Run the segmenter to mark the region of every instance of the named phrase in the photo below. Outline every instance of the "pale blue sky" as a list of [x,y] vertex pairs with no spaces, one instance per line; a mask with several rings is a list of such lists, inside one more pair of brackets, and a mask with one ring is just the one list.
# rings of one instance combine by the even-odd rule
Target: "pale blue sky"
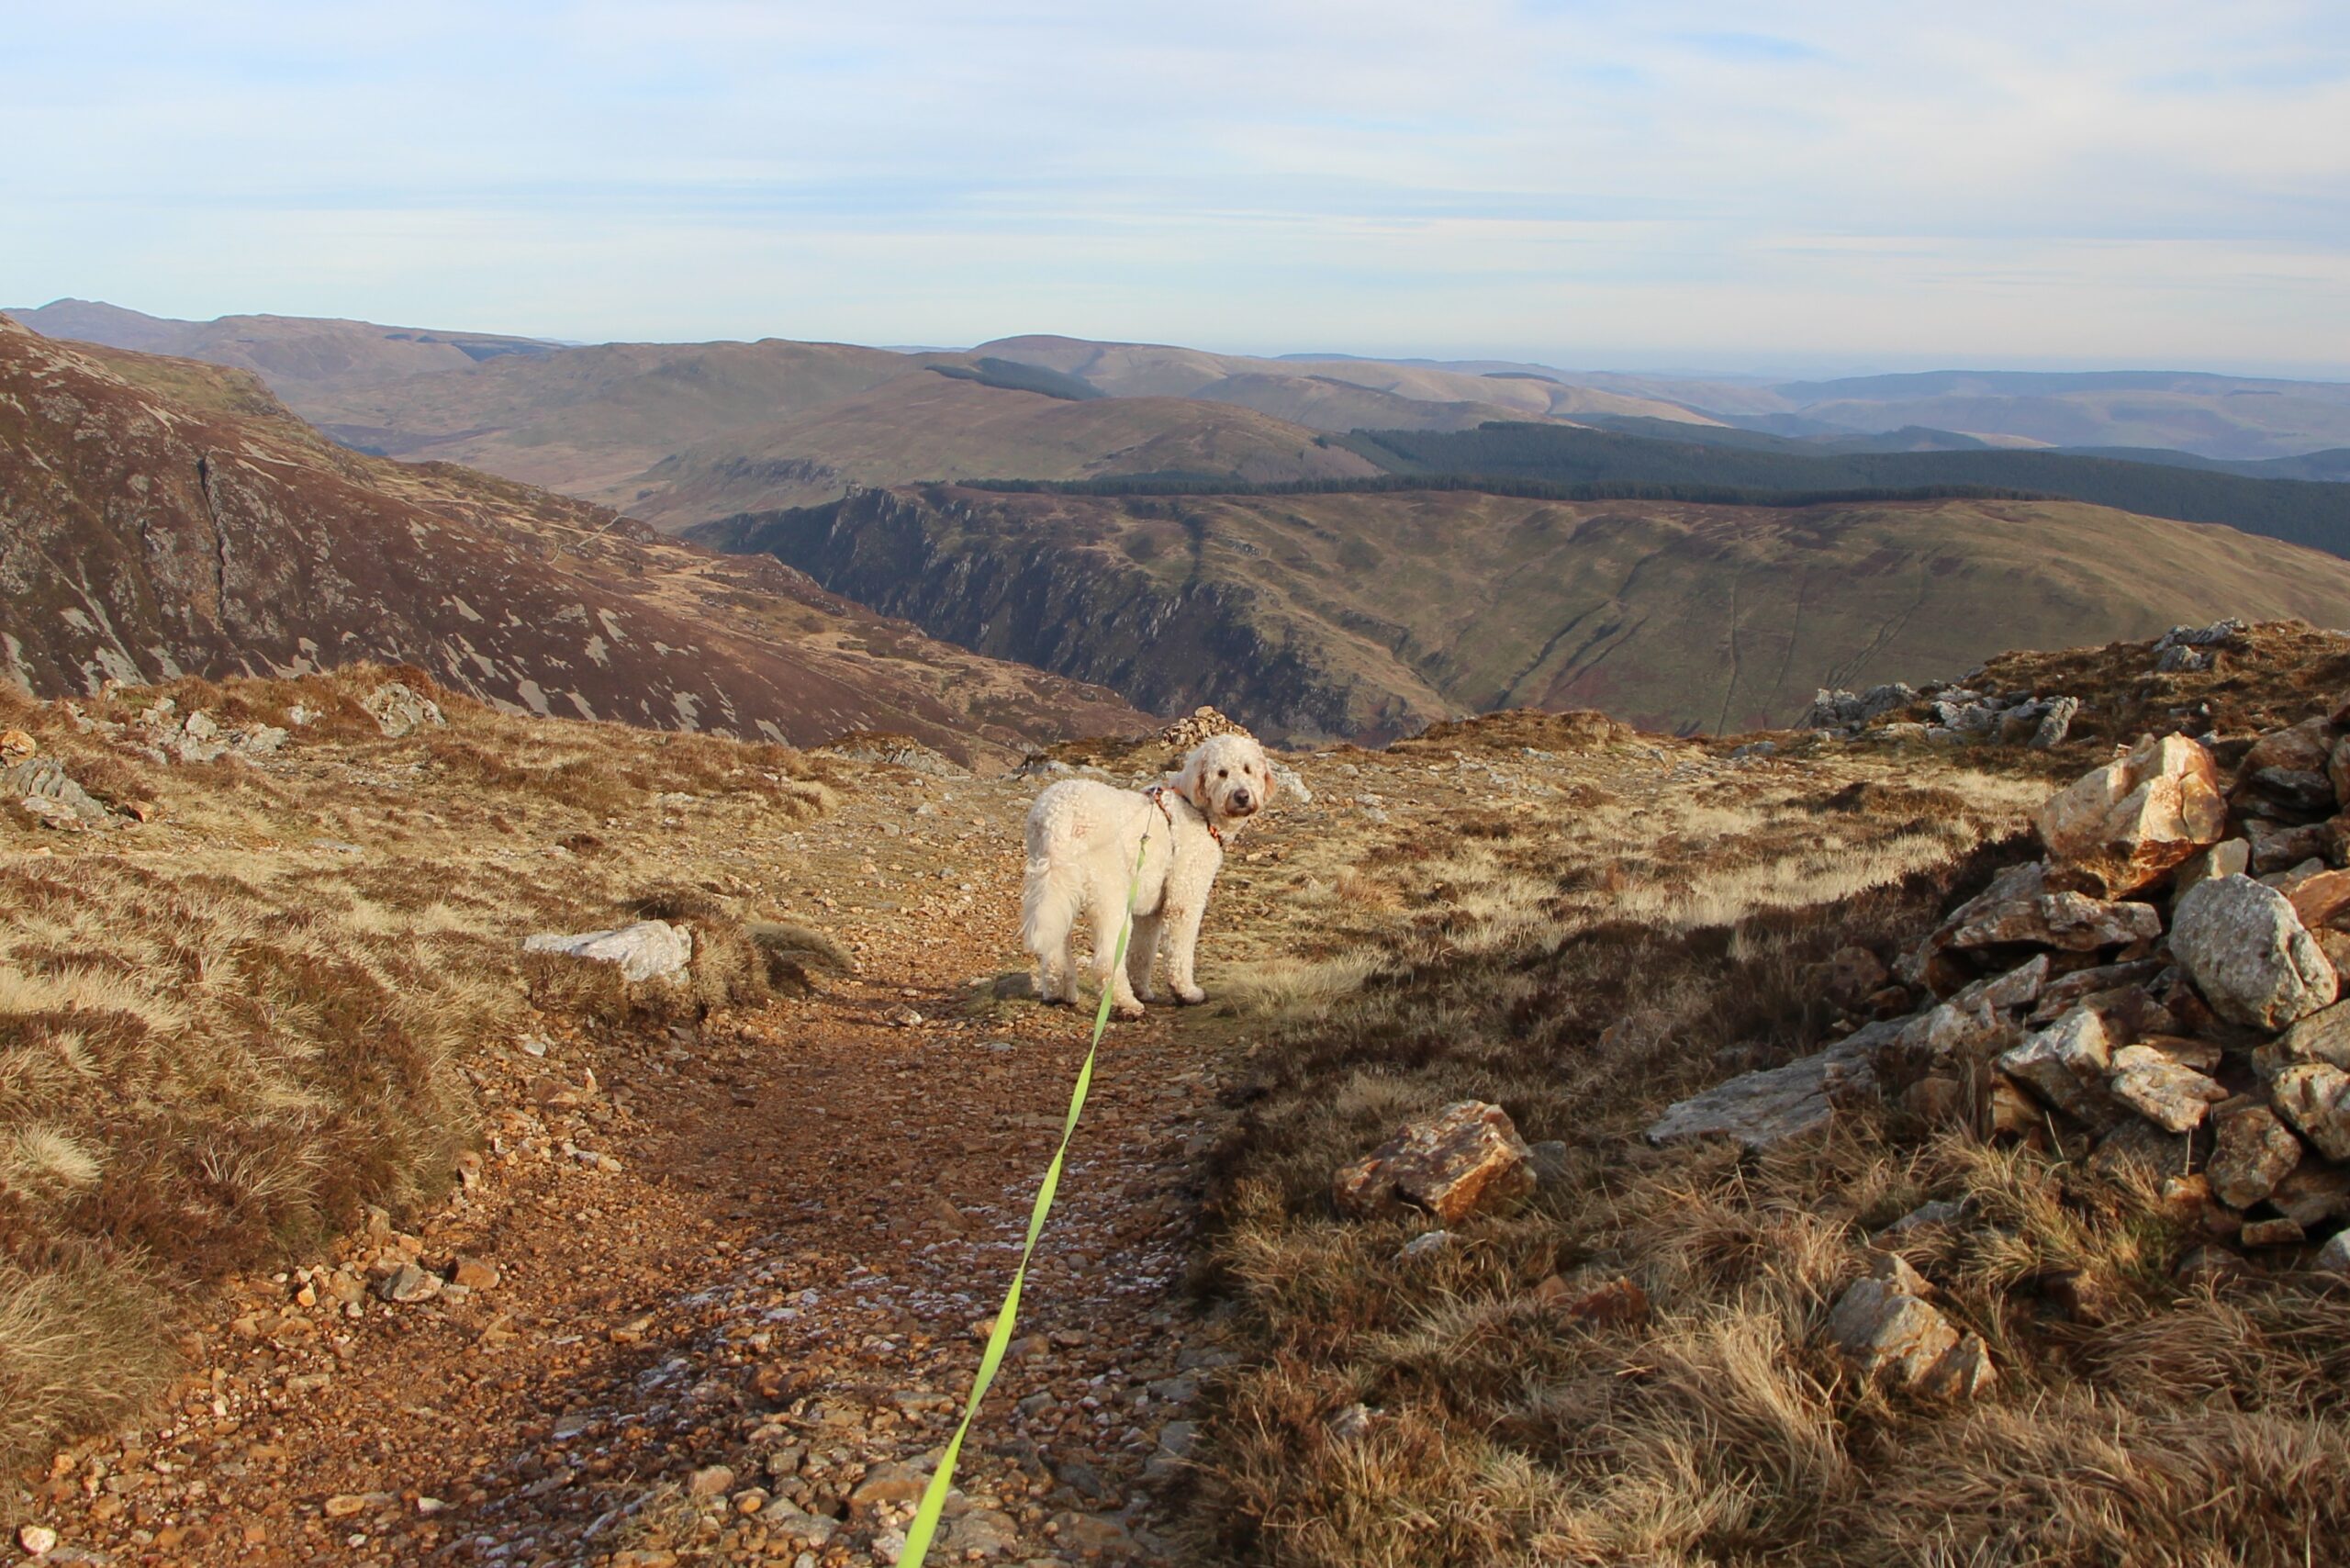
[[0,124],[0,304],[79,295],[181,317],[262,309],[588,339],[780,336],[948,344],[1039,330],[1248,351],[1507,355],[1584,367],[2157,364],[2340,373],[2350,367],[2350,10],[2336,0],[2090,0],[1934,7],[1792,0],[1639,5],[1558,0],[1186,0],[1185,5],[600,3],[348,5],[90,1],[8,10]]

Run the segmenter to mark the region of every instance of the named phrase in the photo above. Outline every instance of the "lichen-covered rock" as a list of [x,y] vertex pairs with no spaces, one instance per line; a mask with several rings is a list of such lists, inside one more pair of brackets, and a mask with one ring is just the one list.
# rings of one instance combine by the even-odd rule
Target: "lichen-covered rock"
[[2302,1159],[2302,1144],[2269,1108],[2254,1102],[2244,1102],[2212,1112],[2216,1142],[2205,1171],[2219,1200],[2236,1209],[2244,1209],[2266,1198]]
[[2272,1103],[2278,1114],[2331,1160],[2350,1160],[2350,1073],[2326,1063],[2302,1063],[2288,1067],[2278,1074],[2271,1089]]
[[2191,738],[2171,735],[2143,742],[2126,756],[2095,770],[2049,800],[2035,816],[2035,825],[2053,859],[2069,874],[2090,878],[2110,895],[2144,888],[2204,846],[2219,840],[2226,827],[2226,803],[2210,754]]
[[622,928],[574,935],[537,934],[524,939],[524,952],[565,955],[620,966],[624,980],[636,983],[685,970],[693,954],[690,930],[661,921],[646,921]]
[[1453,1103],[1435,1114],[1405,1124],[1391,1140],[1363,1159],[1341,1169],[1333,1179],[1333,1197],[1341,1213],[1366,1217],[1408,1205],[1431,1213],[1447,1225],[1458,1224],[1474,1212],[1529,1195],[1537,1185],[1528,1149],[1505,1111],[1496,1105],[1472,1099]]
[[2133,1043],[2112,1055],[2114,1072],[2109,1086],[2114,1096],[2167,1132],[2185,1133],[2202,1123],[2211,1106],[2228,1099],[2228,1092],[2211,1079],[2150,1046]]
[[2332,965],[2301,924],[2287,898],[2250,878],[2238,875],[2213,879],[2198,884],[2177,901],[2171,935],[2172,952],[2214,1013],[2230,1022],[2267,1030],[2280,1029],[2335,1001],[2338,980]]

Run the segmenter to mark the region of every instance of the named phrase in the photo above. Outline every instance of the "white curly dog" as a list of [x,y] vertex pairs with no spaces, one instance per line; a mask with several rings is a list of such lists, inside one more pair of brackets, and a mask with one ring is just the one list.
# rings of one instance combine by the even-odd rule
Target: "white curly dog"
[[[1219,734],[1192,748],[1178,771],[1147,790],[1131,790],[1088,779],[1064,779],[1040,792],[1026,817],[1023,919],[1024,945],[1038,961],[1037,991],[1044,1001],[1077,1002],[1079,975],[1072,939],[1080,916],[1091,913],[1092,967],[1121,1016],[1137,1017],[1150,997],[1153,961],[1163,947],[1172,990],[1186,1003],[1205,1000],[1193,974],[1197,942],[1208,896],[1224,857],[1224,839],[1268,805],[1276,790],[1271,767],[1258,742],[1244,735]],[[1113,964],[1129,883],[1140,857],[1141,867],[1131,905],[1135,922],[1123,970]]]

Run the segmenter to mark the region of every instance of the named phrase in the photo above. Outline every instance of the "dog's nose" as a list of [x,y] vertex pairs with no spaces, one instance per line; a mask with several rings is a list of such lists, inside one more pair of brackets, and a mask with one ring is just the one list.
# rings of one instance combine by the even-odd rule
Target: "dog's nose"
[[1234,790],[1231,796],[1231,804],[1237,811],[1248,811],[1253,809],[1251,793],[1245,788]]

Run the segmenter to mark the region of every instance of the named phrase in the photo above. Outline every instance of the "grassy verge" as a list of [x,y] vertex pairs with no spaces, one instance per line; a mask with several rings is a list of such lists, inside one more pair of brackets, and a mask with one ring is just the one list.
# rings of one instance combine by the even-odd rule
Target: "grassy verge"
[[[12,1460],[137,1409],[169,1372],[170,1296],[225,1274],[296,1259],[377,1204],[405,1218],[435,1202],[475,1135],[481,1053],[552,1018],[621,1024],[645,1009],[701,1009],[755,1001],[789,974],[736,916],[742,899],[672,882],[676,856],[642,850],[643,830],[688,813],[771,827],[812,816],[828,798],[813,767],[782,748],[507,717],[436,689],[418,673],[360,669],[297,681],[180,682],[68,707],[0,694],[0,729],[22,729],[96,797],[151,819],[82,834],[51,833],[9,812],[0,825],[0,1460]],[[518,953],[522,933],[614,924],[651,912],[692,924],[700,957],[690,986],[675,991],[621,987],[614,970]],[[164,762],[152,754],[158,698],[228,729],[267,723],[290,731],[283,750],[251,761]],[[387,739],[363,703],[395,675],[440,703],[447,723]]]

